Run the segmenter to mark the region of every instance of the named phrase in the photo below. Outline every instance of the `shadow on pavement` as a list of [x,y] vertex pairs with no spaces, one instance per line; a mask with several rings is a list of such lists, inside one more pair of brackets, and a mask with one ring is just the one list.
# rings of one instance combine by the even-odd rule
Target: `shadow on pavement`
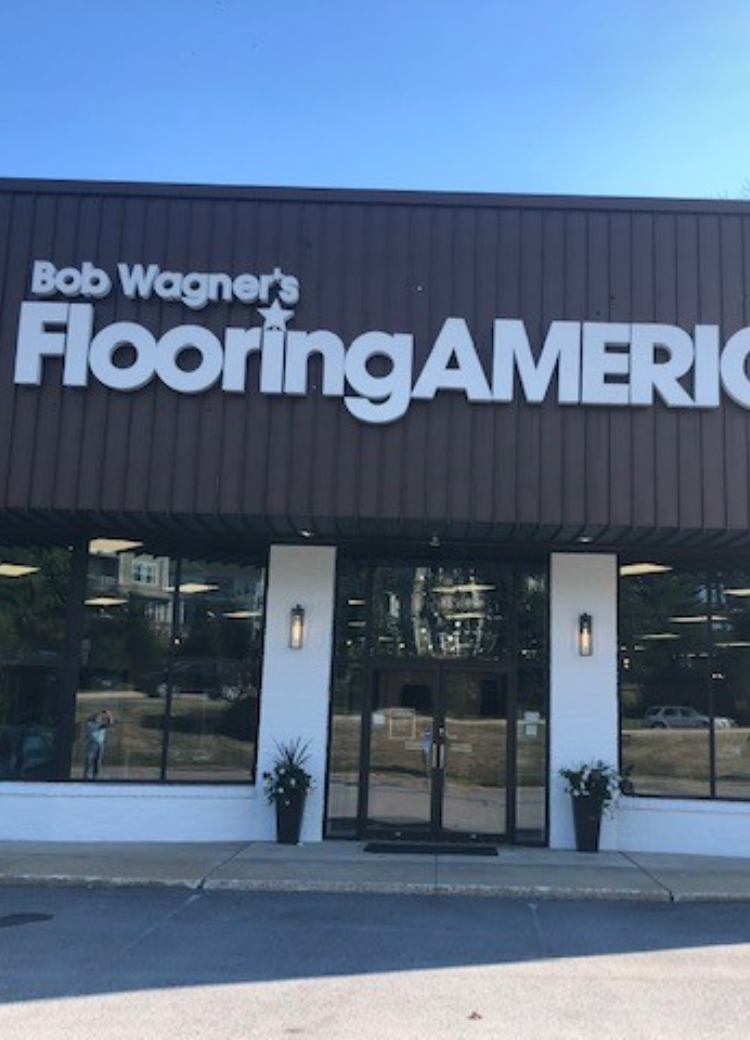
[[0,888],[0,925],[4,921],[0,951],[0,1000],[5,1002],[172,987],[344,976],[640,953],[750,943],[750,905],[526,901],[485,898],[212,892],[143,889],[139,890]]

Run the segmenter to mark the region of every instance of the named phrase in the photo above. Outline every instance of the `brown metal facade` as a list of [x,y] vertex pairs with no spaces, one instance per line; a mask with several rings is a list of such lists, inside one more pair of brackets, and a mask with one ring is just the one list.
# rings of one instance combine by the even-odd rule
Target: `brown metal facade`
[[[750,208],[747,204],[427,195],[420,194],[17,182],[0,182],[0,511],[5,520],[75,529],[133,526],[293,538],[302,527],[328,538],[454,538],[572,543],[583,536],[611,545],[743,543],[750,528],[750,413],[725,398],[717,411],[674,411],[657,401],[652,408],[561,407],[555,403],[470,404],[457,393],[441,393],[433,402],[414,401],[405,417],[386,426],[365,425],[348,414],[341,401],[312,392],[300,398],[224,394],[219,387],[188,397],[155,382],[134,393],[112,392],[92,379],[88,389],[62,388],[59,363],[46,363],[43,387],[13,386],[19,307],[29,298],[32,261],[47,258],[60,267],[90,260],[113,274],[118,260],[184,271],[264,272],[279,266],[301,280],[294,328],[334,330],[347,343],[366,330],[414,333],[418,372],[446,317],[465,317],[487,367],[495,317],[522,318],[537,346],[553,320],[663,322],[691,331],[696,322],[721,325],[723,339],[749,322]],[[134,319],[158,335],[179,323],[203,324],[221,336],[226,325],[248,326],[247,306],[218,302],[197,313],[175,302],[131,301],[116,293],[96,303],[97,323]]]

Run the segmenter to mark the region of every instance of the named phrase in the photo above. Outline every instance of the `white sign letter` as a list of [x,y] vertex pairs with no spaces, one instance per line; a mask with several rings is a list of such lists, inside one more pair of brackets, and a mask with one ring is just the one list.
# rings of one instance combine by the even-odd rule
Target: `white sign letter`
[[[438,390],[463,391],[469,401],[492,401],[490,388],[465,320],[457,318],[448,318],[443,325],[414,388],[412,399],[432,400]],[[453,357],[456,362],[456,367],[449,367]]]
[[497,319],[494,324],[493,394],[495,401],[510,402],[514,399],[514,368],[517,368],[525,399],[531,403],[541,403],[548,392],[554,369],[558,366],[558,403],[563,404],[578,404],[580,400],[580,322],[554,321],[549,327],[538,362],[534,358],[523,321],[512,319]]
[[[653,405],[655,390],[669,407],[693,407],[694,403],[690,396],[680,384],[679,379],[691,370],[694,359],[693,341],[687,332],[674,326],[659,324],[632,324],[631,329],[631,356],[630,403],[634,405]],[[660,350],[668,356],[660,360],[656,357]]]
[[[70,305],[66,303],[48,303],[24,302],[21,306],[17,342],[17,349],[14,380],[17,384],[40,385],[42,380],[42,357],[62,357],[65,351],[66,329]],[[49,326],[59,326],[53,332]]]
[[[374,423],[387,423],[401,418],[407,411],[410,403],[413,362],[413,336],[406,334],[388,334],[384,332],[372,331],[361,335],[354,340],[346,354],[345,367],[346,378],[352,389],[362,397],[345,396],[345,403],[348,410],[355,418]],[[373,375],[368,369],[368,363],[376,357],[384,357],[391,366],[390,371],[381,375]]]
[[581,403],[586,404],[613,405],[628,405],[630,393],[628,382],[611,383],[606,380],[608,375],[627,375],[629,371],[629,354],[622,352],[608,352],[607,347],[611,345],[629,345],[631,326],[623,323],[583,323],[582,376]]
[[721,359],[721,375],[723,387],[728,395],[738,404],[745,408],[750,408],[750,381],[747,374],[747,361],[750,354],[750,328],[746,327],[738,331],[727,341]]
[[[156,344],[154,337],[150,332],[138,324],[130,322],[119,322],[106,327],[95,336],[90,346],[90,368],[95,377],[106,386],[114,390],[133,391],[146,385],[154,376]],[[116,366],[113,360],[115,353],[120,349],[129,347],[135,351],[135,360],[127,367]]]

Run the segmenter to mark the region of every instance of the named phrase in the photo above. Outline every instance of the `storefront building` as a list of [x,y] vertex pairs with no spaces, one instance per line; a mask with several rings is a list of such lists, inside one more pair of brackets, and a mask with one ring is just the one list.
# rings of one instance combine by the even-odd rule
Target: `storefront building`
[[307,743],[314,781],[302,838],[496,842],[572,847],[572,815],[558,770],[584,760],[603,759],[628,774],[628,791],[604,826],[603,845],[612,849],[750,854],[750,208],[747,204],[4,181],[0,191],[0,839],[134,840],[273,840],[276,826],[261,785],[279,742]]

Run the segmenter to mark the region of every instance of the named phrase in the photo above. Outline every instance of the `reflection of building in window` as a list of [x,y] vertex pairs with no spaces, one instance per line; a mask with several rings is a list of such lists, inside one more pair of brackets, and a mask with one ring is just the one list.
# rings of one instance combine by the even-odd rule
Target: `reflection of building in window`
[[137,584],[156,585],[158,580],[158,571],[157,564],[152,561],[136,560],[133,561],[132,570],[132,581]]
[[419,567],[416,572],[412,608],[415,644],[419,654],[437,653],[446,657],[469,657],[493,650],[492,625],[494,618],[493,602],[488,594],[496,591],[497,585],[478,580],[472,571],[457,569],[431,571]]
[[170,557],[162,556],[157,557],[145,554],[121,553],[118,558],[119,564],[118,582],[124,590],[138,591],[138,586],[148,586],[150,595],[154,590],[163,593],[166,599],[170,594]]

